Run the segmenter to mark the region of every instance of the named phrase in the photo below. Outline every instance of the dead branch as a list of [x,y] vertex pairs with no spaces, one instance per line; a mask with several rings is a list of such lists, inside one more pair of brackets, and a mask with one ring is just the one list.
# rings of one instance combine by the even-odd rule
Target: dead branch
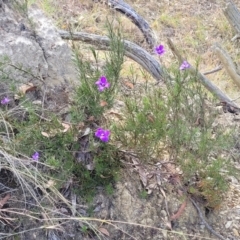
[[215,52],[221,61],[225,68],[227,72],[232,79],[239,88],[240,88],[240,76],[237,72],[236,64],[234,64],[234,63],[229,55],[219,44],[215,44],[213,48]]
[[[229,104],[234,107],[239,107],[234,103],[233,103],[231,99],[226,95],[216,86],[202,74],[198,71],[197,74],[199,80],[207,90],[208,90],[214,95],[222,102],[226,102]],[[174,45],[172,41],[168,37],[168,44],[173,53],[176,55],[180,64],[185,60],[181,55],[178,50]],[[189,71],[195,74],[196,73],[196,69],[191,66],[190,65]]]
[[214,235],[219,238],[219,239],[224,240],[225,238],[214,230],[207,222],[203,216],[203,215],[199,207],[195,201],[191,198],[189,198],[192,203],[196,209],[201,220],[209,231]]
[[[138,27],[143,34],[145,38],[151,49],[156,45],[156,40],[155,42],[154,34],[147,21],[143,18],[128,4],[121,0],[106,0],[105,2],[108,6],[121,13],[125,15]],[[99,3],[100,0],[98,0]]]
[[[162,80],[166,77],[166,74],[163,67],[158,63],[159,62],[145,50],[136,44],[126,40],[123,41],[125,51],[125,55],[141,65],[144,69],[150,73],[157,81]],[[63,30],[58,30],[59,33],[62,38],[68,40],[81,41],[95,46],[100,50],[110,50],[110,40],[109,38],[105,36],[101,36],[93,34],[90,34],[82,32],[71,33]]]
[[222,68],[221,66],[218,66],[212,70],[208,71],[203,73],[203,75],[208,75],[219,71],[223,69]]
[[231,3],[228,3],[226,9],[223,11],[225,16],[234,30],[236,31],[236,36],[232,39],[236,40],[235,39],[239,38],[240,32],[240,13],[236,6],[233,2],[229,2]]

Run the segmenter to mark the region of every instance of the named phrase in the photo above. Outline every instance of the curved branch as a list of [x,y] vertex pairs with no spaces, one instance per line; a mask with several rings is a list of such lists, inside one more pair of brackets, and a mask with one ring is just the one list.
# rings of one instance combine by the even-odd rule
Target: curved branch
[[[138,45],[126,40],[123,40],[124,45],[125,55],[141,65],[145,70],[149,72],[152,76],[154,78],[158,81],[163,80],[166,75],[166,74],[163,67],[159,64],[157,60],[152,57],[148,52],[139,46]],[[59,33],[62,38],[68,40],[79,40],[86,43],[91,44],[102,50],[109,50],[110,48],[110,40],[109,38],[105,36],[101,36],[93,34],[90,34],[82,32],[70,33],[66,31],[62,30],[58,30]]]
[[[156,44],[155,37],[154,39],[154,34],[151,28],[146,20],[142,17],[128,4],[121,0],[107,0],[105,1],[108,6],[121,13],[125,15],[138,27],[143,34],[145,38],[151,49],[153,49]],[[101,0],[97,0],[99,1]]]

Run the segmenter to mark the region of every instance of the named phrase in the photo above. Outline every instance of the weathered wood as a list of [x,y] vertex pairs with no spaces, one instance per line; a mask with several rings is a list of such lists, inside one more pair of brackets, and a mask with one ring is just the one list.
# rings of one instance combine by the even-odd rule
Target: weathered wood
[[[136,44],[126,40],[123,41],[125,51],[125,55],[141,65],[144,69],[150,73],[157,81],[162,80],[166,77],[166,74],[163,67],[160,65],[158,61],[145,50]],[[109,38],[105,36],[101,36],[93,34],[90,34],[83,32],[70,33],[66,31],[62,30],[58,30],[59,33],[62,38],[68,40],[79,40],[86,43],[91,44],[97,47],[98,49],[103,50],[110,50],[110,40]]]
[[[154,77],[157,81],[161,80],[165,80],[170,78],[163,67],[145,50],[139,46],[129,41],[124,40],[125,55],[138,63]],[[76,40],[91,44],[102,50],[110,50],[110,40],[108,37],[85,33],[84,32],[70,33],[66,31],[62,30],[57,30],[62,38],[68,40]],[[222,102],[225,102],[234,107],[239,107],[235,103],[216,86],[202,74],[199,72],[196,73],[200,81],[206,88],[208,90],[214,95]],[[180,63],[181,63],[185,60],[180,54],[170,39],[168,39],[168,44],[170,48],[177,57]],[[190,66],[189,70],[194,74],[197,70],[191,66]]]
[[232,79],[239,88],[240,88],[240,76],[237,72],[237,66],[232,60],[228,53],[218,44],[215,44],[213,48],[215,53],[216,53],[219,58],[224,66],[227,72]]
[[222,12],[224,12],[224,14],[232,27],[236,32],[237,35],[240,35],[240,12],[237,8],[235,4],[233,2],[229,2],[231,3],[228,3],[226,9]]
[[[221,102],[225,102],[234,107],[239,107],[226,95],[216,86],[202,74],[198,71],[197,74],[198,78],[205,88],[208,90],[220,100]],[[173,43],[169,37],[168,39],[168,44],[173,53],[176,55],[180,64],[185,60],[181,55],[178,50]],[[190,67],[188,70],[193,73],[196,73],[196,69],[194,68],[190,65]]]
[[[146,20],[142,17],[128,4],[121,0],[105,0],[104,2],[110,7],[119,12],[125,15],[138,27],[143,34],[145,38],[151,49],[153,49],[156,45],[156,41],[154,37],[154,34],[151,28]],[[98,2],[101,2],[101,0],[98,0]]]

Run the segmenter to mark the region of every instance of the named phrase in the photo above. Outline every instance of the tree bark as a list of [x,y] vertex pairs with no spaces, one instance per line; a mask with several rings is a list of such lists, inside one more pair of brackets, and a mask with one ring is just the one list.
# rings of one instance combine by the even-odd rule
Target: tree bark
[[[149,72],[152,76],[154,78],[158,81],[163,80],[166,75],[164,69],[158,62],[154,57],[145,50],[136,44],[126,40],[124,40],[125,55],[141,65],[145,70]],[[93,34],[90,34],[83,32],[70,33],[66,31],[61,30],[57,30],[62,38],[68,40],[79,40],[86,43],[91,44],[97,47],[98,49],[103,50],[109,50],[110,48],[110,40],[109,38],[105,36],[101,36]]]
[[232,79],[239,88],[240,88],[240,75],[238,73],[237,64],[234,63],[229,55],[220,45],[216,44],[214,46],[214,50],[217,55],[221,61],[221,62],[224,66],[227,72]]
[[[105,0],[104,2],[110,7],[119,12],[125,15],[138,27],[143,34],[150,48],[153,49],[156,45],[156,41],[154,37],[154,34],[151,28],[146,20],[142,17],[128,4],[121,0]],[[100,0],[96,0],[99,2],[100,2]]]
[[224,12],[224,14],[234,30],[235,30],[238,36],[240,36],[240,13],[235,4],[231,2],[232,3],[228,3],[226,9],[222,12]]

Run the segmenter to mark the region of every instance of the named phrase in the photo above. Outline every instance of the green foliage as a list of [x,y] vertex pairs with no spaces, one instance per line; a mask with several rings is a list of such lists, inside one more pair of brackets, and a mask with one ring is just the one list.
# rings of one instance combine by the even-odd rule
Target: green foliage
[[[166,134],[167,122],[167,109],[164,103],[161,89],[150,90],[146,87],[146,91],[143,96],[138,97],[136,92],[133,92],[133,96],[128,96],[125,100],[125,105],[124,116],[126,116],[125,121],[114,127],[116,140],[120,141],[125,146],[138,152],[142,160],[149,160],[149,156],[153,156],[161,152],[162,148],[161,143],[165,138]],[[142,97],[141,99],[138,98]]]
[[139,193],[139,197],[142,199],[147,199],[148,198],[148,194],[146,190],[143,190]]
[[125,149],[134,150],[140,156],[140,160],[148,163],[152,163],[153,159],[161,159],[162,154],[167,151],[170,159],[179,164],[183,173],[184,183],[188,183],[198,175],[199,179],[205,184],[199,185],[191,186],[191,192],[195,192],[207,200],[209,206],[215,207],[220,203],[216,199],[221,200],[221,195],[226,190],[227,184],[226,175],[221,173],[222,169],[228,171],[230,166],[227,153],[225,158],[219,158],[215,156],[223,153],[232,146],[231,131],[227,133],[222,126],[214,127],[218,116],[213,107],[216,103],[215,99],[207,95],[205,90],[197,79],[197,68],[194,74],[190,74],[188,70],[180,71],[174,67],[169,70],[171,77],[166,83],[166,88],[160,89],[156,87],[153,89],[145,88],[144,94],[139,94],[133,91],[132,95],[125,98],[124,121],[114,125],[114,131],[116,140],[122,143]]
[[[105,110],[105,105],[100,103],[107,103],[106,106],[108,108],[112,107],[113,101],[116,95],[120,71],[123,63],[124,49],[121,37],[120,30],[115,33],[112,28],[112,26],[108,21],[107,26],[109,31],[110,47],[110,51],[106,55],[106,62],[102,69],[98,69],[99,61],[97,52],[92,48],[91,49],[94,61],[84,61],[82,56],[78,50],[77,46],[74,44],[75,54],[75,63],[79,72],[79,76],[81,84],[76,91],[75,100],[77,108],[73,108],[73,114],[77,112],[85,113],[85,117],[93,116],[97,119],[102,116],[102,115]],[[105,76],[110,83],[110,88],[105,90],[100,93],[96,86],[96,82],[100,76]]]
[[[208,96],[202,86],[197,79],[197,68],[195,74],[189,73],[187,69],[182,71],[174,67],[169,70],[171,78],[167,79],[164,87],[150,86],[144,83],[140,90],[132,90],[128,96],[122,97],[125,103],[125,108],[123,109],[124,119],[117,123],[107,122],[103,115],[107,108],[111,108],[115,98],[119,96],[119,79],[121,68],[123,63],[124,49],[120,31],[112,29],[112,24],[108,22],[107,27],[109,31],[110,44],[109,51],[105,56],[105,64],[100,68],[98,52],[91,47],[92,58],[87,60],[80,52],[77,44],[74,44],[75,56],[75,63],[79,73],[80,84],[76,89],[71,108],[71,129],[64,131],[60,120],[55,114],[44,112],[49,120],[42,119],[43,110],[35,107],[28,100],[23,98],[19,99],[18,111],[9,111],[8,106],[2,107],[1,113],[3,120],[0,126],[2,132],[7,132],[12,138],[9,144],[12,154],[16,155],[20,154],[31,157],[34,152],[39,152],[41,161],[48,165],[49,169],[42,167],[43,173],[56,179],[58,189],[70,177],[77,183],[77,187],[73,186],[76,192],[90,201],[93,197],[97,186],[104,186],[108,195],[113,192],[113,182],[117,179],[120,165],[116,141],[125,149],[133,151],[138,155],[139,159],[145,163],[152,163],[155,158],[158,162],[164,154],[168,153],[170,159],[180,166],[183,173],[183,180],[186,184],[198,175],[198,182],[189,186],[189,193],[204,197],[210,207],[216,207],[219,203],[219,196],[227,189],[227,182],[222,170],[228,171],[230,165],[227,158],[215,157],[225,152],[231,145],[231,132],[227,133],[223,128],[213,128],[217,115],[210,106],[215,104],[215,99]],[[113,144],[99,142],[93,137],[97,127],[111,127],[113,131],[111,137]],[[111,86],[100,92],[95,83],[101,76],[106,76]],[[84,154],[88,151],[91,156],[88,160],[93,167],[89,168],[87,163],[75,156],[79,153]],[[136,83],[138,79],[132,70],[131,82]],[[91,130],[85,136],[85,141],[81,136],[87,127]],[[143,192],[139,195],[144,199],[147,193]],[[78,127],[79,123],[84,126],[81,132]],[[2,78],[7,79],[5,72]],[[80,149],[87,144],[88,148]]]
[[[108,24],[110,43],[110,50],[106,57],[106,63],[103,69],[94,66],[98,66],[98,56],[95,50],[91,49],[93,56],[94,62],[88,61],[79,56],[79,52],[75,51],[75,57],[81,83],[76,90],[71,110],[70,128],[65,132],[61,118],[55,114],[34,105],[24,96],[19,97],[17,105],[13,108],[9,105],[1,106],[1,117],[3,118],[0,125],[1,132],[6,132],[11,139],[6,142],[5,146],[14,156],[26,156],[31,157],[36,151],[40,155],[38,167],[46,178],[53,178],[57,188],[60,189],[69,178],[74,179],[73,187],[78,194],[90,201],[93,197],[98,186],[106,187],[106,192],[110,195],[113,191],[112,183],[117,179],[120,165],[119,158],[115,146],[107,143],[102,143],[94,137],[96,126],[102,127],[106,126],[102,119],[103,112],[105,111],[105,106],[101,106],[101,101],[106,102],[106,107],[111,107],[117,90],[119,76],[123,59],[124,51],[120,33],[118,30],[115,35],[110,23]],[[95,83],[101,75],[105,75],[110,83],[110,88],[100,92]],[[84,155],[87,151],[92,156],[88,159],[93,166],[92,170],[87,167],[87,163],[75,157],[79,154]],[[82,143],[82,139],[81,135],[87,128],[91,129],[85,136],[86,142]],[[87,141],[88,148],[83,150],[81,149]],[[4,72],[3,78],[8,82],[8,77]],[[82,131],[79,131],[79,123],[82,124]],[[15,86],[15,91],[11,95],[17,94],[17,89]],[[88,123],[90,117],[93,117],[92,122]],[[27,74],[29,71],[22,70]],[[0,66],[4,66],[3,61]]]

